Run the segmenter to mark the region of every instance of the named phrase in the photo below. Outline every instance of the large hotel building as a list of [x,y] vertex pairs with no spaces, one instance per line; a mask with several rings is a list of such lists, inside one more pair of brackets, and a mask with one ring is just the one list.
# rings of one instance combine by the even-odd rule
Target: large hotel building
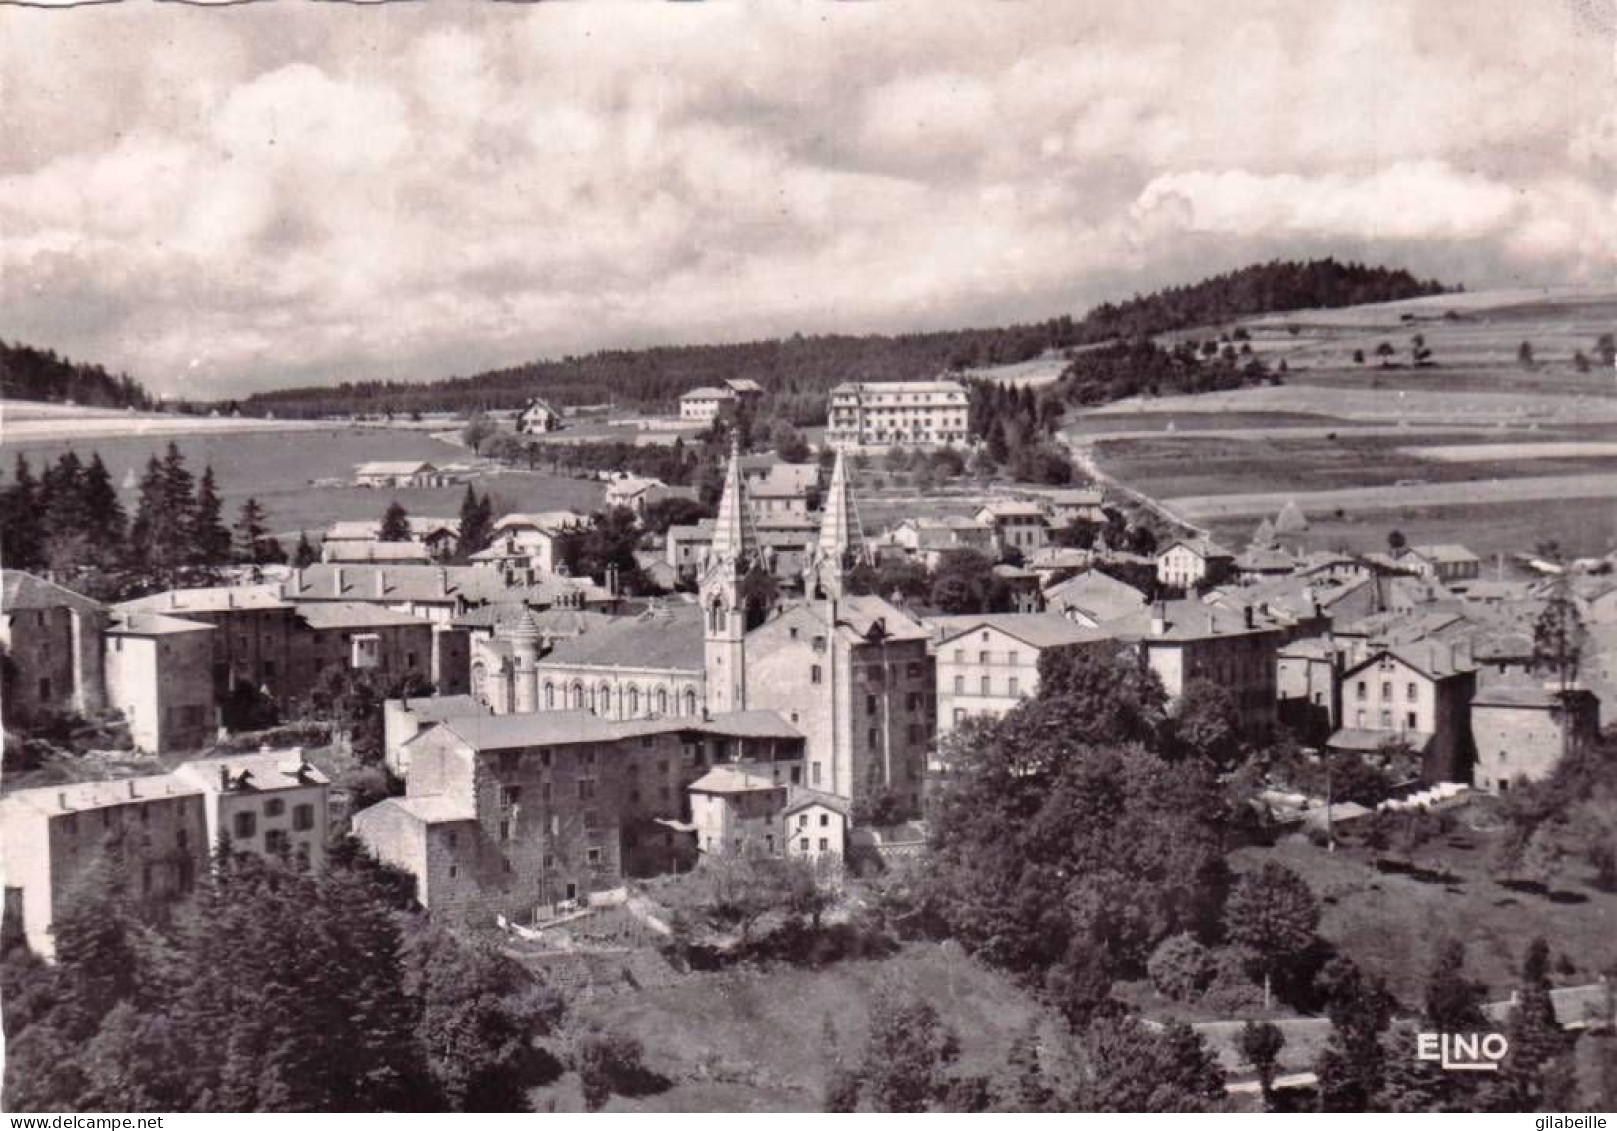
[[964,385],[955,381],[942,381],[845,383],[832,389],[825,442],[836,449],[901,444],[939,446],[968,442],[968,397]]

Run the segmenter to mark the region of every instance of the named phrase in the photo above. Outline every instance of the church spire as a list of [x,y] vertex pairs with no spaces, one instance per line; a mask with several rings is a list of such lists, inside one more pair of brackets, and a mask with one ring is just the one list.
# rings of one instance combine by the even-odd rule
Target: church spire
[[709,556],[710,565],[722,564],[744,570],[758,557],[759,541],[754,521],[745,494],[741,472],[739,442],[733,439],[731,453],[720,497]]
[[844,454],[839,451],[836,456],[830,484],[824,501],[819,536],[810,560],[806,587],[811,597],[818,590],[827,596],[842,597],[848,568],[868,558],[869,551],[858,515],[848,478]]

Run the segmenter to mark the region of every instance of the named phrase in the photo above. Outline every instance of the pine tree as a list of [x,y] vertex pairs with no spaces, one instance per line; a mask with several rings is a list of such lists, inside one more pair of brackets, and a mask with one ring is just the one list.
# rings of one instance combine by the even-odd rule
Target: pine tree
[[291,558],[291,564],[298,569],[304,569],[318,561],[319,555],[309,540],[305,531],[300,530],[299,537]]
[[40,567],[43,540],[42,511],[39,484],[26,457],[19,453],[16,460],[13,482],[0,493],[0,563],[9,569],[32,570]]
[[1259,1022],[1248,1020],[1239,1035],[1238,1046],[1243,1059],[1252,1066],[1258,1077],[1262,1096],[1266,1111],[1272,1107],[1272,1087],[1276,1072],[1278,1058],[1285,1045],[1284,1033],[1270,1021]]
[[256,564],[265,561],[265,541],[268,533],[265,523],[266,519],[264,510],[254,497],[250,497],[242,504],[234,529],[235,553],[239,561]]
[[84,472],[82,492],[83,507],[90,523],[89,532],[93,534],[100,545],[112,551],[121,551],[126,532],[127,516],[107,468],[97,451],[92,457]]
[[407,511],[396,499],[389,504],[384,514],[378,538],[379,542],[406,542],[410,540],[410,529]]
[[1517,1111],[1556,1111],[1570,1109],[1575,1085],[1571,1060],[1572,1043],[1556,1018],[1549,979],[1549,946],[1543,938],[1535,938],[1527,950],[1508,1026],[1508,1050],[1487,1103],[1492,1110]]
[[219,496],[213,470],[210,464],[205,469],[197,489],[191,513],[190,532],[190,547],[193,562],[198,565],[212,567],[228,564],[231,559],[231,534],[224,524],[222,514],[222,501]]
[[487,494],[479,498],[471,485],[468,485],[460,508],[460,528],[458,551],[461,558],[467,558],[489,546],[493,538],[491,509],[492,505]]

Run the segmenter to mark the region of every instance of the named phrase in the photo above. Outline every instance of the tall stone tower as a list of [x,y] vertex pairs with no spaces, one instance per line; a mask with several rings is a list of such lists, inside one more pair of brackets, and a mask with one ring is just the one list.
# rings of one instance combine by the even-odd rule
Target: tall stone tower
[[848,480],[844,454],[839,451],[836,456],[830,484],[824,501],[819,536],[805,569],[804,586],[806,596],[812,599],[838,600],[845,595],[848,571],[857,563],[868,559],[869,552]]
[[716,713],[746,709],[744,642],[746,631],[746,612],[742,584],[752,569],[762,561],[761,547],[743,485],[738,444],[733,444],[715,521],[713,542],[705,558],[699,583],[699,594],[704,614],[704,630],[707,708]]
[[525,610],[508,635],[512,651],[513,669],[512,711],[518,714],[535,713],[538,709],[538,665],[542,633],[530,611]]

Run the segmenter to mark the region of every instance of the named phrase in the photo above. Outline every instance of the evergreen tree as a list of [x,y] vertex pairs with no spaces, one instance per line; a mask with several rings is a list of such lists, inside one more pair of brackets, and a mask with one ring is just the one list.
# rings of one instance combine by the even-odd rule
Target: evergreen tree
[[1341,956],[1332,960],[1321,973],[1319,983],[1327,998],[1326,1011],[1333,1027],[1327,1044],[1316,1062],[1320,1106],[1323,1111],[1367,1111],[1383,1088],[1385,1060],[1380,1038],[1390,1022],[1393,1001],[1379,979],[1366,977],[1353,961]]
[[0,564],[9,569],[32,570],[40,568],[44,537],[43,518],[39,484],[26,457],[19,453],[16,460],[13,481],[0,494]]
[[241,506],[234,528],[235,557],[240,561],[255,564],[267,561],[265,541],[268,533],[265,512],[255,498],[249,497]]
[[1479,1032],[1486,1028],[1488,1021],[1482,1011],[1486,990],[1482,983],[1466,979],[1464,971],[1466,952],[1464,943],[1457,938],[1449,938],[1439,942],[1429,973],[1425,991],[1422,1017],[1425,1030],[1452,1033]]
[[291,563],[296,569],[305,569],[319,560],[319,555],[307,536],[306,531],[300,530],[298,540],[291,557]]
[[218,493],[214,472],[210,464],[205,469],[198,486],[191,511],[190,534],[190,548],[193,562],[198,565],[212,567],[228,564],[231,559],[232,540],[230,532],[224,524],[222,514],[222,501]]
[[1487,1098],[1490,1110],[1539,1112],[1568,1110],[1573,1104],[1575,1077],[1571,1056],[1572,1042],[1556,1017],[1549,978],[1549,946],[1543,938],[1535,938],[1526,952],[1508,1026],[1508,1051]]
[[493,540],[492,519],[492,505],[487,493],[480,498],[469,483],[460,508],[460,530],[458,548],[459,556],[466,559],[487,548]]
[[402,504],[395,500],[389,504],[384,513],[378,538],[382,542],[409,542],[411,535],[408,515]]
[[127,516],[107,468],[98,452],[93,454],[90,462],[85,469],[82,485],[82,502],[84,512],[90,524],[88,532],[93,533],[98,545],[114,552],[121,552],[126,532]]

